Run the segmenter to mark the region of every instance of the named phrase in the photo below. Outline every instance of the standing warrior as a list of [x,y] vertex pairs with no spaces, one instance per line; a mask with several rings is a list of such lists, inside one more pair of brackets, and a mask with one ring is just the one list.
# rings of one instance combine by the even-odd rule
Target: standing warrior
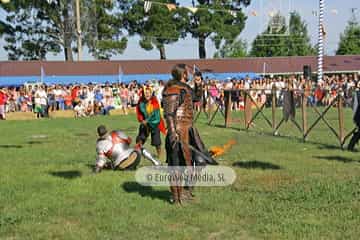
[[138,135],[136,139],[136,143],[140,146],[144,144],[150,134],[151,134],[151,145],[155,146],[157,153],[157,157],[160,158],[161,152],[161,143],[160,132],[166,135],[166,130],[165,125],[160,113],[160,105],[157,99],[153,94],[152,88],[149,86],[145,86],[143,89],[143,93],[141,98],[137,106],[136,105],[137,118],[140,123]]
[[99,137],[96,145],[97,157],[94,172],[96,173],[100,172],[104,168],[108,168],[110,167],[115,170],[117,169],[124,170],[131,170],[135,169],[140,162],[141,157],[141,153],[145,158],[149,160],[155,165],[160,165],[160,162],[151,156],[151,155],[146,149],[140,148],[134,148],[136,149],[130,147],[131,142],[131,138],[124,133],[120,131],[113,131],[109,133],[104,125],[100,125],[97,130]]
[[360,136],[360,89],[359,82],[358,85],[356,87],[353,98],[353,120],[357,128],[357,129],[353,134],[348,146],[348,150],[353,151],[354,151],[355,145],[359,142]]
[[199,112],[200,111],[201,111],[206,108],[204,106],[207,104],[204,104],[205,102],[204,84],[201,72],[195,72],[194,75],[194,100],[193,98],[194,106],[195,110]]
[[[193,126],[193,105],[192,90],[186,82],[188,81],[188,72],[185,64],[179,64],[174,66],[171,72],[173,79],[168,82],[163,91],[163,101],[164,115],[166,120],[167,128],[166,144],[167,162],[169,166],[186,166],[191,173],[193,164],[199,165],[200,161],[198,156],[197,156],[191,151],[197,148],[198,152],[207,153],[197,131]],[[174,170],[172,173],[172,177],[170,183],[170,189],[172,193],[172,202],[179,205],[184,200],[192,199],[192,187],[186,186],[183,188],[180,181],[182,172],[179,170]],[[207,163],[216,164],[216,162],[208,155]],[[204,161],[200,164],[207,164]]]

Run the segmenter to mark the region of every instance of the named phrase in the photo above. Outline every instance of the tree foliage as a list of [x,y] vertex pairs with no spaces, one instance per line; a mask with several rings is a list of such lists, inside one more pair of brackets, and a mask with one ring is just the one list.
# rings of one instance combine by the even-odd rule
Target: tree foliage
[[198,10],[195,12],[190,12],[190,23],[187,30],[192,36],[194,38],[198,39],[199,45],[199,58],[206,58],[206,49],[205,45],[206,39],[210,38],[214,42],[216,49],[220,48],[222,43],[229,44],[233,42],[245,27],[246,15],[241,11],[242,7],[250,4],[250,0],[239,0],[235,1],[225,0],[220,1],[218,0],[198,0],[196,6]]
[[302,56],[313,55],[317,52],[311,44],[310,38],[308,32],[307,25],[304,20],[303,22],[300,15],[300,14],[296,12],[292,12],[290,17],[289,28],[289,37],[287,41],[288,52],[287,56]]
[[7,4],[5,9],[8,13],[6,19],[11,29],[11,34],[7,34],[5,39],[8,44],[4,47],[7,50],[9,59],[42,60],[46,58],[46,53],[51,52],[57,55],[63,48],[66,61],[73,59],[71,44],[75,36],[75,20],[73,14],[74,10],[73,1],[69,0],[37,1],[15,0]]
[[290,18],[289,27],[286,23],[285,17],[278,13],[273,16],[270,20],[267,29],[261,34],[256,37],[253,42],[250,54],[251,56],[262,57],[285,56],[302,56],[311,55],[315,54],[315,50],[311,45],[306,23],[302,21],[300,15],[296,12],[292,12]]
[[[176,42],[190,34],[194,38],[198,39],[199,45],[199,58],[206,58],[206,40],[210,39],[218,50],[224,45],[224,50],[230,46],[238,46],[234,42],[244,28],[246,17],[241,8],[249,5],[251,0],[193,0],[193,9],[179,7],[182,1],[170,0],[159,0],[152,2],[152,6],[149,12],[145,13],[143,0],[81,0],[81,38],[84,45],[88,47],[90,53],[97,59],[109,59],[114,55],[123,53],[128,41],[124,36],[123,30],[131,36],[140,35],[139,45],[146,50],[157,49],[160,53],[160,59],[166,59],[165,46]],[[6,20],[0,23],[0,35],[2,34],[6,42],[4,47],[8,54],[8,58],[12,60],[44,60],[49,53],[57,54],[64,50],[65,60],[73,60],[73,53],[78,51],[76,42],[78,35],[76,27],[75,0],[41,0],[37,1],[19,0],[12,0],[9,4],[1,5],[6,14]],[[172,4],[177,8],[170,8],[167,4]]]
[[214,58],[233,58],[246,57],[247,55],[247,42],[243,40],[239,39],[241,40],[237,40],[231,43],[227,43],[222,46],[214,55]]
[[[60,46],[67,47],[65,41],[65,37],[69,38],[73,37],[67,33],[72,31],[71,30],[73,26],[69,19],[69,12],[66,7],[60,16],[60,14],[55,14],[56,10],[55,3],[49,3],[46,1],[36,1],[16,0],[2,6],[7,13],[6,20],[5,40],[7,44],[3,47],[8,53],[8,58],[11,60],[17,60],[21,59],[26,60],[44,60],[48,52],[58,53],[62,50]],[[67,55],[68,59],[72,59],[72,55]],[[63,20],[66,15],[67,25]],[[66,4],[70,1],[63,1]],[[61,26],[59,22],[63,23]]]
[[159,51],[161,59],[166,59],[165,45],[174,43],[186,36],[185,28],[188,22],[187,10],[183,8],[177,8],[170,11],[165,4],[176,4],[176,1],[158,1],[164,4],[159,4],[153,3],[149,12],[145,13],[144,8],[144,2],[136,0],[122,0],[124,12],[123,16],[126,28],[130,35],[139,35],[140,37],[139,45],[146,50],[151,50],[155,48]]
[[127,45],[127,39],[122,32],[123,22],[119,5],[115,1],[103,0],[87,0],[82,2],[82,19],[83,37],[85,45],[87,45],[91,54],[97,59],[110,59],[111,56],[123,53]]
[[[71,0],[44,0],[38,1],[14,0],[2,7],[7,13],[6,19],[5,40],[7,43],[4,48],[8,53],[9,60],[44,60],[48,53],[59,54],[63,48],[65,60],[73,61],[73,52],[77,50],[75,42],[77,37],[76,26],[75,1]],[[84,42],[89,48],[90,53],[96,58],[101,59],[107,59],[113,54],[121,53],[126,47],[126,38],[120,38],[121,32],[121,20],[119,20],[119,15],[113,12],[114,6],[113,1],[101,0],[81,0],[81,15],[82,37]]]
[[338,48],[336,52],[337,55],[345,55],[356,54],[360,54],[360,25],[358,21],[356,20],[355,16],[352,16],[352,17],[343,33],[340,36],[340,40]]

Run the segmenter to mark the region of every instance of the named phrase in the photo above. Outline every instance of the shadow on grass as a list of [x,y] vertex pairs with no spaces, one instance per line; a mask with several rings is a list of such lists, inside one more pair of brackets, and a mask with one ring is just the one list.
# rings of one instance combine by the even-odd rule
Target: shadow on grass
[[26,143],[30,145],[36,145],[39,144],[37,145],[43,144],[49,142],[47,141],[27,141]]
[[314,156],[315,158],[323,160],[333,161],[337,161],[345,163],[356,162],[360,162],[351,158],[340,156]]
[[[306,140],[305,142],[304,141],[300,133],[292,135],[282,135],[282,132],[278,133],[278,135],[274,135],[272,132],[266,131],[262,131],[258,129],[255,128],[257,127],[246,129],[242,127],[241,128],[229,127],[228,127],[228,128],[248,133],[252,133],[261,136],[265,136],[274,137],[282,139],[294,141],[300,143],[305,143],[316,145],[318,149],[325,150],[342,150],[342,148],[338,145],[334,144],[334,145],[318,142]],[[223,125],[215,124],[214,127],[221,128],[225,128],[225,126]]]
[[249,161],[243,162],[241,161],[233,163],[232,166],[237,167],[248,169],[260,169],[265,170],[269,169],[274,170],[278,170],[282,168],[278,165],[270,163],[258,161],[254,160],[255,161]]
[[149,197],[153,199],[159,199],[168,202],[171,195],[169,191],[163,190],[155,190],[150,186],[143,186],[136,182],[124,182],[122,185],[122,187],[126,192],[131,193],[137,193],[141,196],[144,197]]
[[79,171],[75,170],[72,170],[68,171],[53,171],[49,172],[49,174],[55,177],[58,177],[66,179],[74,179],[82,176],[82,173]]
[[[111,166],[111,164],[105,164],[105,165],[102,170],[103,171],[109,170],[113,170]],[[95,164],[88,164],[90,163],[84,165],[87,166],[90,170],[94,170],[95,168]],[[116,169],[116,171],[126,171],[124,170],[120,170]],[[132,169],[130,170],[125,170],[128,171],[136,171]]]
[[88,164],[84,164],[90,169],[93,170],[95,168],[95,164],[86,163]]
[[307,141],[307,143],[313,144],[317,146],[318,149],[323,150],[342,150],[340,146],[333,144],[335,145],[321,143],[312,141]]
[[[261,132],[253,129],[248,131],[251,132],[255,133],[259,135],[262,135],[272,137],[288,140],[297,141],[295,142],[303,143],[303,140],[301,136],[300,138],[300,134],[296,135],[297,134],[291,135],[285,135],[285,133],[279,132],[280,131],[279,129],[277,134],[278,135],[275,135],[271,132]],[[246,131],[245,129],[244,131]]]
[[91,135],[88,133],[74,133],[74,136],[82,137],[86,137]]
[[239,131],[242,129],[239,128],[235,128],[237,127],[231,126],[225,127],[225,125],[223,124],[214,124],[216,125],[212,124],[209,126],[213,126],[217,128],[225,128]]
[[16,145],[6,144],[2,144],[1,146],[0,144],[0,148],[21,148],[24,146],[20,145]]

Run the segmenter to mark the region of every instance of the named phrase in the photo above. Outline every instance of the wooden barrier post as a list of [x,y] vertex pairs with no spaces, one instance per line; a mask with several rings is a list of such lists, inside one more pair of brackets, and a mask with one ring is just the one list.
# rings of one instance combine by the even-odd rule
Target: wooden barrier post
[[211,96],[208,94],[206,103],[207,109],[205,109],[205,112],[207,112],[207,115],[211,115],[211,111],[212,105],[211,100],[212,102]]
[[231,120],[231,95],[229,90],[225,90],[224,92],[225,104],[225,127],[229,127]]
[[244,90],[244,114],[245,128],[247,131],[250,126],[252,118],[252,105],[253,103],[251,99],[251,91],[249,90]]
[[344,120],[343,103],[343,91],[341,90],[340,89],[337,98],[338,96],[337,106],[338,104],[338,110],[339,128],[339,139],[341,147],[342,148],[343,148],[344,136]]
[[275,134],[276,124],[276,118],[275,120],[276,112],[276,88],[275,83],[272,87],[271,93],[272,97],[272,129],[274,134]]
[[246,112],[247,110],[247,98],[248,98],[247,94],[248,94],[246,90],[244,90],[244,112],[243,110],[244,118],[244,126],[247,131],[248,127],[248,121]]
[[301,96],[301,101],[302,121],[302,126],[303,140],[305,143],[306,139],[305,134],[306,134],[307,130],[307,97],[305,93],[302,93]]

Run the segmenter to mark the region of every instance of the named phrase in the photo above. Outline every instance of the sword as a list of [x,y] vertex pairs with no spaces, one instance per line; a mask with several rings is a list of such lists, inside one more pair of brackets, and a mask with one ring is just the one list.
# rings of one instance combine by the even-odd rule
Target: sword
[[193,151],[199,155],[206,160],[206,162],[212,165],[218,165],[218,163],[212,158],[211,158],[191,145],[182,141],[177,141],[180,143],[188,147]]

